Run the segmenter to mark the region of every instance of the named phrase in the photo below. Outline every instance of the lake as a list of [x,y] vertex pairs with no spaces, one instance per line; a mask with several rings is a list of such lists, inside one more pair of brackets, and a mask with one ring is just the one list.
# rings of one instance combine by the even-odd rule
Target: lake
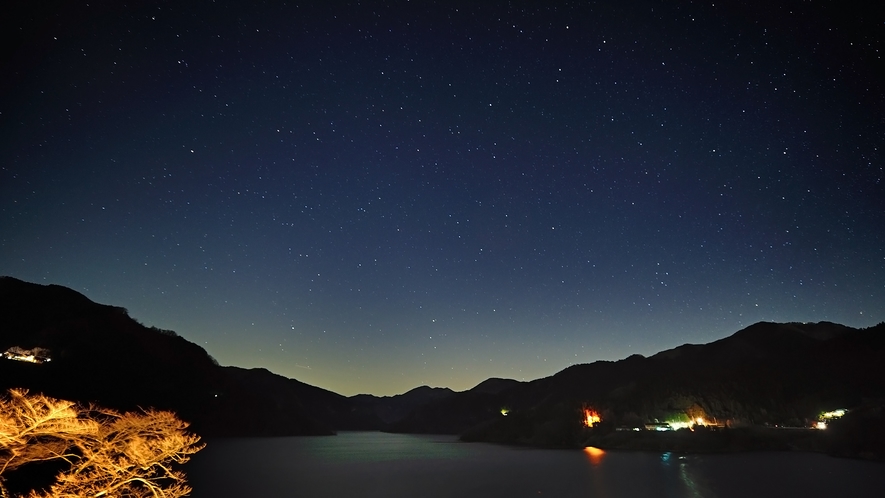
[[340,497],[430,498],[437,497],[577,497],[588,498],[631,497],[703,497],[707,498],[754,497],[885,497],[885,465],[805,453],[750,453],[711,455],[585,450],[549,450],[460,442],[453,436],[408,435],[371,432],[346,432],[333,437],[254,438],[213,440],[184,467],[195,498],[297,497],[301,498]]

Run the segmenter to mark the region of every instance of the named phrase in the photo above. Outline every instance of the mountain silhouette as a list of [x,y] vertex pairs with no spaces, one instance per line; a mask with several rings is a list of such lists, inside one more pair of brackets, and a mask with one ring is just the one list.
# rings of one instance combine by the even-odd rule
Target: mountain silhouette
[[[51,396],[123,410],[149,408],[173,410],[204,436],[265,436],[333,434],[337,430],[385,430],[397,432],[461,434],[465,440],[574,447],[615,428],[640,428],[646,424],[697,415],[727,427],[776,426],[804,427],[814,422],[821,412],[838,408],[853,408],[843,424],[834,424],[834,434],[843,434],[840,453],[878,452],[885,442],[882,432],[885,391],[885,323],[861,330],[832,323],[758,323],[709,344],[687,344],[646,357],[637,354],[621,360],[574,365],[548,377],[528,382],[491,378],[464,392],[422,386],[400,395],[383,397],[364,395],[347,397],[263,370],[221,366],[202,348],[171,331],[141,325],[123,308],[95,303],[82,294],[62,286],[33,284],[10,277],[0,277],[0,351],[47,351],[50,361],[34,362],[0,360],[0,389],[24,388]],[[601,421],[590,436],[582,423],[585,407],[601,415]]]
[[129,317],[126,309],[94,303],[81,294],[62,286],[34,284],[3,276],[0,280],[0,352],[16,346],[24,349],[41,348],[50,352],[51,361],[40,364],[0,360],[0,389],[20,387],[51,396],[127,411],[150,407],[175,411],[183,419],[192,423],[194,430],[204,435],[308,435],[331,434],[335,425],[360,427],[348,417],[347,397],[276,375],[262,369],[247,370],[234,367],[222,367],[202,348],[169,331],[146,327]]

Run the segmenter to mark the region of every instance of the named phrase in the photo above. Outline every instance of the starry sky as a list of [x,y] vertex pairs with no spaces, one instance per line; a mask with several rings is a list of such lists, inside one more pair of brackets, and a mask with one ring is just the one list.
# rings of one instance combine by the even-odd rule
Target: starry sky
[[98,302],[122,306],[144,324],[172,330],[202,346],[222,364],[262,368],[343,394],[396,394],[423,384],[464,390],[492,376],[529,380],[553,374],[566,366],[716,340],[758,321],[832,321],[862,328],[885,320],[885,200],[883,63],[885,32],[881,7],[849,10],[840,2],[622,1],[618,2],[296,1],[84,2],[39,2],[4,15],[0,88],[0,274],[71,287]]

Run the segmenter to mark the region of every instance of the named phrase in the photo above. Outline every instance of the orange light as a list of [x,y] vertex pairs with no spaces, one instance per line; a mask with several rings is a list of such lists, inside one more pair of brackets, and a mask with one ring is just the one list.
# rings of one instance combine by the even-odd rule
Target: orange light
[[587,427],[592,427],[597,423],[601,422],[601,418],[598,412],[590,408],[585,408],[583,409],[585,421],[584,422]]
[[605,454],[604,450],[596,447],[589,446],[584,448],[584,451],[591,463],[591,464],[596,465],[600,464]]

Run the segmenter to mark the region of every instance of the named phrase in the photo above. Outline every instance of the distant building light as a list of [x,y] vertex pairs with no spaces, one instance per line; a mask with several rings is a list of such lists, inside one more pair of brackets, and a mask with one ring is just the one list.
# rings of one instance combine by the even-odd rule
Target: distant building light
[[586,407],[583,408],[584,422],[585,427],[592,427],[597,424],[601,422],[601,416],[597,411],[592,408]]
[[849,410],[843,409],[837,409],[835,410],[829,411],[821,413],[816,423],[814,423],[813,428],[822,430],[827,428],[829,421],[843,417]]
[[840,418],[847,413],[847,409],[838,409],[831,411],[822,413],[820,418],[827,419]]
[[29,350],[16,346],[12,346],[3,353],[3,357],[10,360],[20,361],[38,364],[51,361],[49,350],[37,347]]
[[688,429],[693,430],[696,426],[709,427],[722,427],[726,424],[716,421],[715,419],[711,421],[701,416],[689,419],[686,417],[681,420],[673,420],[666,422],[671,426],[672,430]]

